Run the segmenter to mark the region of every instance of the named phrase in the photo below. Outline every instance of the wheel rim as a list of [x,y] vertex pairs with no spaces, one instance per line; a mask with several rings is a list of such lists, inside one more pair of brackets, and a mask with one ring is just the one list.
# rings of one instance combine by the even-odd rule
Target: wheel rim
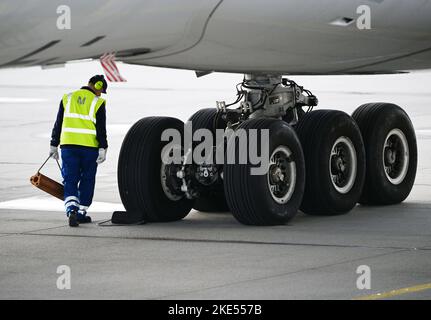
[[392,129],[387,136],[383,148],[383,154],[382,154],[384,170],[387,178],[391,183],[395,185],[399,185],[403,181],[407,174],[409,161],[409,148],[407,140],[405,134],[399,129]]
[[357,173],[357,159],[356,150],[352,142],[349,138],[343,136],[337,139],[333,145],[331,151],[329,162],[329,167],[331,178],[332,184],[337,191],[342,194],[346,194],[352,189],[355,182],[356,177]]
[[167,198],[173,201],[177,201],[181,200],[184,196],[184,194],[174,191],[172,184],[172,178],[176,180],[176,175],[174,176],[181,166],[174,164],[168,164],[167,158],[173,153],[171,149],[169,154],[168,152],[162,155],[162,159],[160,173],[161,184],[163,191]]
[[294,192],[296,183],[296,163],[291,159],[292,152],[285,146],[280,146],[273,151],[270,158],[269,168],[267,176],[268,187],[272,197],[277,204],[286,204],[291,198]]

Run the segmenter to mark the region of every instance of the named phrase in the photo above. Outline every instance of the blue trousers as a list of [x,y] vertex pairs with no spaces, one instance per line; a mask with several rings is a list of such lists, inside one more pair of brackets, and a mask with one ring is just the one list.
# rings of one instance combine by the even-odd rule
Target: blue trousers
[[61,151],[62,165],[62,172],[64,188],[64,201],[67,215],[68,213],[73,210],[84,212],[88,209],[92,202],[94,191],[97,168],[98,149],[94,148],[76,147],[70,148],[66,147],[62,147]]

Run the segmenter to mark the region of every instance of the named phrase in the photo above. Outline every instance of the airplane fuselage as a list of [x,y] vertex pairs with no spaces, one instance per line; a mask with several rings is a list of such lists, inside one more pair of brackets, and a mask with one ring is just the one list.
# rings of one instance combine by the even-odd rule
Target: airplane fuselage
[[247,0],[215,0],[101,1],[27,0],[23,1],[3,1],[0,5],[0,67],[59,64],[72,60],[100,57],[104,52],[117,52],[118,60],[134,64],[199,70],[248,73],[304,74],[337,74],[392,73],[400,71],[431,68],[431,0],[375,0],[371,1],[355,0],[327,0],[323,1],[301,0],[273,0],[269,1]]

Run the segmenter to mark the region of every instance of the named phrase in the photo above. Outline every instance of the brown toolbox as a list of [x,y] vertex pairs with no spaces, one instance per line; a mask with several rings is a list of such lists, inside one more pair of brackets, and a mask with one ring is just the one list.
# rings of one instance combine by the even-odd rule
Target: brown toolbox
[[[49,159],[50,157],[43,163],[43,164],[39,169],[36,174],[31,177],[30,180],[31,184],[45,192],[61,200],[64,200],[64,186],[61,184],[44,175],[40,173],[40,171]],[[61,171],[61,169],[60,165],[57,160],[56,160],[59,167]]]

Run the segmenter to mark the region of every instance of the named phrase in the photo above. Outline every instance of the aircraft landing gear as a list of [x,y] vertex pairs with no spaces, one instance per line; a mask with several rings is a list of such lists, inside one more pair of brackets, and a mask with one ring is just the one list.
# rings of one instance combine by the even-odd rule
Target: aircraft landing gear
[[[399,203],[405,200],[412,188],[416,174],[417,156],[416,140],[412,124],[406,113],[399,106],[383,103],[366,104],[360,107],[350,116],[343,112],[334,110],[313,111],[318,99],[309,91],[290,80],[271,75],[245,75],[244,81],[237,86],[238,99],[233,103],[217,102],[217,109],[203,109],[192,115],[185,128],[181,120],[159,117],[145,118],[136,123],[127,134],[122,146],[118,166],[118,182],[121,199],[128,212],[139,212],[142,220],[157,222],[182,220],[192,208],[202,211],[225,211],[229,209],[239,222],[249,225],[271,225],[284,224],[294,217],[299,209],[308,214],[317,215],[334,215],[348,213],[357,203],[382,205]],[[176,143],[161,138],[165,129],[174,129],[180,132],[180,142]],[[213,139],[208,148],[199,149],[201,144],[209,134]],[[198,148],[205,161],[200,163],[194,162],[195,152]],[[172,163],[164,161],[176,153],[180,158],[180,162]],[[185,143],[188,124],[193,138],[189,145]],[[165,150],[168,144],[174,148]]]

